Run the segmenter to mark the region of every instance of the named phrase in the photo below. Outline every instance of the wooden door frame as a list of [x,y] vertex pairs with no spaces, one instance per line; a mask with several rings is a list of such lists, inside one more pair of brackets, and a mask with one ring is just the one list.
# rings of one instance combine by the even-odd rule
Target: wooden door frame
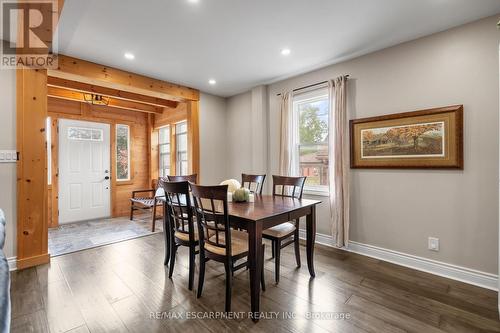
[[199,91],[194,89],[147,77],[70,57],[59,55],[59,66],[58,70],[34,69],[18,69],[16,73],[16,110],[17,148],[19,159],[17,166],[17,268],[22,269],[50,262],[50,256],[48,252],[48,195],[45,126],[48,113],[48,77],[51,76],[142,95],[157,98],[161,98],[188,103],[188,109],[188,149],[190,161],[189,172],[200,174],[199,165]]

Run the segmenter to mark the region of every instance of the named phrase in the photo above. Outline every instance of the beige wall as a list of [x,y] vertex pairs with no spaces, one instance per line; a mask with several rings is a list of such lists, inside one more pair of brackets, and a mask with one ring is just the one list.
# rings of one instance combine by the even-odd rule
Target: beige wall
[[232,97],[227,100],[227,170],[226,179],[233,178],[241,181],[241,172],[251,172],[252,166],[252,114],[252,96],[251,91],[243,94],[237,95]]
[[219,184],[226,176],[227,157],[226,146],[227,129],[226,118],[226,99],[204,93],[201,93],[200,100],[200,166],[201,172],[200,182],[203,184]]
[[[277,93],[330,79],[343,74],[350,74],[349,86],[348,111],[351,119],[457,104],[464,104],[464,144],[465,166],[464,171],[444,170],[353,170],[351,176],[351,240],[384,248],[496,274],[498,273],[498,241],[499,103],[499,51],[500,32],[496,29],[497,16],[400,45],[273,84],[268,86],[269,126],[268,174],[278,173],[279,137],[279,113]],[[320,206],[318,214],[318,233],[330,234],[329,208],[325,203]],[[230,98],[228,111],[248,109],[241,97]],[[438,253],[427,250],[428,236],[440,237],[441,249]],[[248,115],[243,115],[239,121],[246,123]],[[239,156],[245,155],[247,150],[239,149]],[[328,198],[319,198],[326,202]]]
[[[6,227],[6,236],[5,253],[8,258],[15,256],[16,250],[16,163],[0,163],[0,209],[4,210],[7,222]],[[15,104],[16,106],[15,85],[15,70],[0,70],[0,90],[1,94],[0,101],[0,123],[2,127],[0,131],[0,150],[16,150],[16,136],[15,138],[16,121]]]

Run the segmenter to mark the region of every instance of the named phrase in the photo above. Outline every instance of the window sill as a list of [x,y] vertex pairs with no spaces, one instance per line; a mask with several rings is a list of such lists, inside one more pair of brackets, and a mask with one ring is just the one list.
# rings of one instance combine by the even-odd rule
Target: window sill
[[310,190],[304,190],[303,193],[304,195],[309,196],[325,197],[329,197],[329,192],[324,191]]
[[117,186],[124,185],[130,185],[134,184],[134,183],[133,179],[129,180],[116,180],[116,184]]

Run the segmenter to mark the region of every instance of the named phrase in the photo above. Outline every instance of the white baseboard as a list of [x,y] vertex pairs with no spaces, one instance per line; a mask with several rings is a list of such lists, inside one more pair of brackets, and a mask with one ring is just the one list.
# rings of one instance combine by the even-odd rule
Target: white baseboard
[[9,257],[11,258],[7,258],[8,263],[9,267],[9,271],[13,271],[17,270],[17,257]]
[[[389,262],[421,271],[463,282],[492,290],[498,291],[498,275],[467,268],[434,260],[416,256],[371,245],[350,241],[348,247],[341,249],[351,252]],[[334,247],[334,240],[332,236],[323,234],[316,234],[316,243],[327,246]],[[305,230],[300,230],[300,237],[305,239]]]

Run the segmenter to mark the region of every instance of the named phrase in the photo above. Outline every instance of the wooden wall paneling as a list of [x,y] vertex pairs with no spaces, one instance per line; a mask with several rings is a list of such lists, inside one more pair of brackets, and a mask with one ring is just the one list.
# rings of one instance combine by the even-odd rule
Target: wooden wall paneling
[[188,150],[189,170],[189,174],[198,174],[198,179],[200,179],[200,166],[199,131],[199,101],[188,101],[187,104],[187,113],[188,135]]
[[151,178],[154,179],[158,179],[159,175],[159,130],[157,129],[152,129],[150,143],[151,141],[150,149],[151,153],[150,154],[150,162]]
[[120,215],[119,214],[117,204],[118,203],[117,194],[118,189],[117,182],[116,158],[116,123],[112,122],[110,124],[110,142],[111,148],[110,146],[111,157],[110,161],[111,165],[110,164],[111,184],[111,211],[112,217],[116,217]]
[[[84,103],[49,98],[48,103],[48,114],[53,117],[53,121],[61,118],[106,123],[110,124],[110,142],[111,164],[111,213],[113,217],[129,215],[129,200],[132,191],[150,187],[149,176],[149,161],[147,155],[148,151],[147,130],[147,113],[126,111],[110,107],[94,106]],[[115,132],[116,124],[124,124],[129,126],[131,139],[130,145],[131,149],[131,181],[119,182],[116,181],[116,151]],[[58,200],[54,198],[57,193],[53,192],[53,200]],[[76,108],[77,106],[80,110],[77,115]],[[69,113],[64,113],[65,110],[70,110]]]
[[194,89],[147,77],[137,74],[98,64],[67,56],[59,55],[58,60],[58,69],[54,70],[49,70],[49,76],[64,79],[81,82],[94,85],[155,97],[176,101],[180,101],[199,100],[199,91]]
[[52,169],[51,167],[52,172],[51,176],[52,180],[51,190],[48,197],[48,205],[50,209],[51,213],[49,216],[49,222],[48,224],[49,228],[53,228],[58,227],[58,207],[59,177],[58,173],[59,169],[58,160],[58,138],[59,140],[58,131],[58,118],[51,118],[51,139],[52,143],[50,148],[52,152],[51,156],[52,158],[51,163]]
[[156,129],[164,126],[183,121],[187,119],[187,103],[179,103],[176,108],[165,108],[163,114],[155,114],[153,127]]
[[17,164],[17,268],[22,269],[50,261],[48,250],[48,236],[47,177],[46,144],[45,129],[47,113],[47,70],[29,69],[18,69],[16,77],[17,101],[16,99],[17,117],[16,129],[17,149],[21,158]]

